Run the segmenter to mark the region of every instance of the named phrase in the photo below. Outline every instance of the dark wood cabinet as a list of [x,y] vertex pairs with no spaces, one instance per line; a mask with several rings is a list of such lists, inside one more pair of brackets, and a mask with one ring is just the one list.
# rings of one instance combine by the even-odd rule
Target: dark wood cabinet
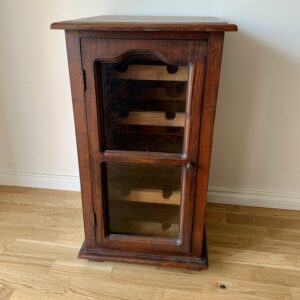
[[102,16],[52,24],[52,29],[65,29],[72,93],[80,172],[85,235],[85,239],[79,257],[95,260],[122,261],[201,269],[207,267],[204,221],[213,130],[223,43],[224,31],[237,31],[237,26],[212,18],[180,18]]

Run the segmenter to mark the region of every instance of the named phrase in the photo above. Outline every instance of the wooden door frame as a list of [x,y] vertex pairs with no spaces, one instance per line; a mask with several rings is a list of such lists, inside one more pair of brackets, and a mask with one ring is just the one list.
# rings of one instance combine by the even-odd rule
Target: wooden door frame
[[[85,104],[89,151],[90,167],[90,172],[93,194],[93,204],[97,227],[95,232],[96,246],[130,251],[180,253],[186,254],[190,252],[191,243],[196,171],[197,167],[192,171],[187,171],[184,167],[190,160],[197,166],[198,152],[198,134],[200,125],[201,105],[205,68],[206,41],[140,40],[104,39],[81,39],[82,66],[86,77]],[[189,64],[189,82],[186,117],[188,122],[185,131],[185,150],[183,155],[177,155],[162,153],[147,153],[131,151],[107,151],[101,152],[102,147],[98,132],[101,132],[98,112],[99,108],[96,102],[96,84],[94,73],[94,61],[99,60],[109,62],[115,62],[120,61],[134,50],[138,52],[144,51],[154,53],[168,63]],[[179,239],[143,237],[111,234],[107,237],[105,233],[104,212],[101,187],[100,186],[101,178],[100,163],[111,161],[117,162],[124,161],[129,162],[135,161],[137,162],[172,164],[183,166],[183,179],[182,198],[190,199],[182,202],[180,220],[180,232]]]

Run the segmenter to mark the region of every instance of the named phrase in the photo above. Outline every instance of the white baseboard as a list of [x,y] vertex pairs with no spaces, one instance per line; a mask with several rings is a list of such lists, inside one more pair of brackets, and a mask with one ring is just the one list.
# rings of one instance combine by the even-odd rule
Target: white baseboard
[[[297,210],[300,210],[300,193],[290,193],[274,191],[258,190],[248,190],[224,187],[209,186],[208,195],[208,203],[214,203],[238,205],[262,207]],[[20,186],[42,188],[65,190],[80,191],[80,185],[79,176],[73,175],[48,174],[20,172],[2,171],[0,169],[0,185]]]
[[291,193],[275,191],[259,190],[255,190],[253,189],[249,190],[232,188],[211,186],[210,185],[208,193],[208,202],[211,203],[227,204],[249,206],[261,207],[274,208],[296,210],[300,210],[300,193]]
[[0,185],[21,186],[27,187],[42,188],[63,190],[80,191],[80,183],[79,176],[73,175],[48,174],[36,173],[21,172],[1,171],[0,169]]

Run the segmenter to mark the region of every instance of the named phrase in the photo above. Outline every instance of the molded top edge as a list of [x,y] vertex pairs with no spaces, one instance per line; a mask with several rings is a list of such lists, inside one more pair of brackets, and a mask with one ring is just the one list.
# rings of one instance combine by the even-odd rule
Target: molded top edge
[[221,19],[212,17],[174,17],[170,16],[166,17],[156,16],[139,16],[109,15],[103,15],[94,17],[72,20],[68,21],[56,22],[51,25],[51,29],[76,30],[89,30],[112,31],[174,31],[203,32],[237,31],[238,29],[237,25],[229,23]]

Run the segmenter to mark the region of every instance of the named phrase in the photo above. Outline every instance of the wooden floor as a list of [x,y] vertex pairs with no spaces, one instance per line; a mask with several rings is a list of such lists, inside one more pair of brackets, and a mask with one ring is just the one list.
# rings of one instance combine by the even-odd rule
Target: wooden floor
[[207,212],[207,228],[209,263],[209,270],[201,272],[116,263],[96,263],[77,259],[77,254],[83,239],[80,193],[9,187],[0,187],[0,299],[24,300],[29,299],[140,299],[180,300],[209,299],[279,299],[300,299],[300,212],[294,211],[256,208],[225,205],[209,205]]

